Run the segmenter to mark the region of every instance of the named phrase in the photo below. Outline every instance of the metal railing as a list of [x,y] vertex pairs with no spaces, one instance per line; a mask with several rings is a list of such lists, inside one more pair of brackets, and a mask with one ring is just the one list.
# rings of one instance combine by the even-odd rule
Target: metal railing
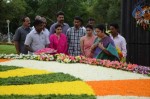
[[[5,34],[0,33],[0,42],[8,42],[8,36],[9,35]],[[11,33],[9,33],[10,37],[11,42],[13,39],[13,33],[9,32]]]

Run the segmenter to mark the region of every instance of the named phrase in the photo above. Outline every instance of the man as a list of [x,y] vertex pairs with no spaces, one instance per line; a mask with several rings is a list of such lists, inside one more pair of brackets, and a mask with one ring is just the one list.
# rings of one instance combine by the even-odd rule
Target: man
[[122,53],[124,58],[126,58],[127,54],[126,43],[126,41],[124,37],[120,35],[118,31],[119,31],[119,27],[118,24],[113,23],[113,24],[108,25],[110,26],[111,35],[110,35],[113,40],[117,49],[118,47],[120,49]]
[[[89,17],[88,22],[87,24],[92,26],[94,28],[95,26],[95,19],[94,18],[90,18]],[[95,29],[93,32],[94,35],[97,35],[95,31]]]
[[54,33],[55,33],[55,28],[56,24],[60,24],[62,27],[62,33],[66,34],[67,31],[69,27],[70,26],[66,23],[64,23],[64,13],[61,11],[60,10],[57,14],[57,22],[51,25],[50,30],[50,35]]
[[22,26],[17,29],[16,31],[13,39],[15,46],[17,54],[23,53],[21,54],[27,54],[28,52],[25,48],[24,44],[26,37],[27,34],[31,31],[30,24],[30,18],[26,16],[22,18],[22,22],[23,22]]
[[89,18],[88,21],[88,25],[90,25],[94,27],[95,27],[95,19],[93,18]]
[[25,42],[25,46],[28,50],[29,51],[32,53],[44,48],[49,46],[49,42],[50,44],[48,37],[42,32],[43,28],[43,21],[41,20],[35,20],[34,23],[34,27],[35,29],[30,32],[27,36]]
[[[41,16],[40,15],[36,15],[35,18],[35,20],[41,20]],[[34,26],[32,26],[32,30],[30,31],[34,30]]]
[[47,28],[46,29],[47,22],[45,17],[41,17],[41,19],[43,22],[43,33],[47,35],[49,38],[49,34],[50,34]]
[[80,40],[80,38],[86,34],[86,30],[83,28],[82,28],[81,24],[82,26],[82,19],[80,17],[76,16],[74,19],[74,26],[68,29],[67,33],[68,43],[68,53],[73,56],[76,56],[81,55]]

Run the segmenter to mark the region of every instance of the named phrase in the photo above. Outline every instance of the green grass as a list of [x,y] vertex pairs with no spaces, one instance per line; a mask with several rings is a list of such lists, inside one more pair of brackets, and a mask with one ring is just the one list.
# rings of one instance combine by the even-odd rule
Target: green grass
[[35,75],[20,77],[12,77],[4,78],[0,78],[0,85],[18,85],[29,84],[33,84],[48,83],[58,82],[69,81],[73,81],[82,80],[78,78],[75,78],[75,77],[68,74],[60,73],[51,73],[49,74]]
[[16,53],[16,50],[14,45],[0,45],[0,54],[9,54]]
[[5,95],[1,96],[0,95],[0,99],[96,99],[96,97],[92,95],[84,95],[86,94],[80,95],[55,95],[51,94],[53,95],[33,95],[35,96],[29,95],[31,96],[25,95],[9,95],[3,96]]
[[23,67],[10,66],[0,65],[0,71],[5,71],[14,69],[21,68]]

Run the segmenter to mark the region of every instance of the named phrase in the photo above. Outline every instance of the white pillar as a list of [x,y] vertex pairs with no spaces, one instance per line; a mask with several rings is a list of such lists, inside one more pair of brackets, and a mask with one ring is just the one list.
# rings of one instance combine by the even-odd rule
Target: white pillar
[[9,26],[10,20],[6,20],[8,29],[7,35],[8,37],[8,43],[11,43],[9,30]]

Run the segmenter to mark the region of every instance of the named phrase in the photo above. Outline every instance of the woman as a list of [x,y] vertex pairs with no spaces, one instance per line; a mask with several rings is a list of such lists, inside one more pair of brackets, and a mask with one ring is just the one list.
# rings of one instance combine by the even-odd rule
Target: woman
[[97,25],[95,29],[96,34],[97,32],[97,37],[94,42],[94,43],[91,48],[91,50],[94,54],[94,58],[101,59],[107,59],[112,61],[115,60],[119,60],[117,51],[114,44],[113,40],[109,37],[109,35],[105,33],[105,25]]
[[58,53],[62,53],[67,54],[68,47],[67,44],[67,39],[66,35],[62,33],[62,29],[61,25],[57,24],[55,27],[55,33],[50,35],[50,39],[49,37],[50,41],[50,48],[52,48],[58,51],[56,52]]
[[87,25],[86,28],[86,35],[82,37],[81,36],[80,43],[82,55],[87,56],[85,57],[92,58],[93,56],[93,55],[90,50],[91,47],[94,42],[94,41],[96,37],[93,33],[93,27],[91,25]]

